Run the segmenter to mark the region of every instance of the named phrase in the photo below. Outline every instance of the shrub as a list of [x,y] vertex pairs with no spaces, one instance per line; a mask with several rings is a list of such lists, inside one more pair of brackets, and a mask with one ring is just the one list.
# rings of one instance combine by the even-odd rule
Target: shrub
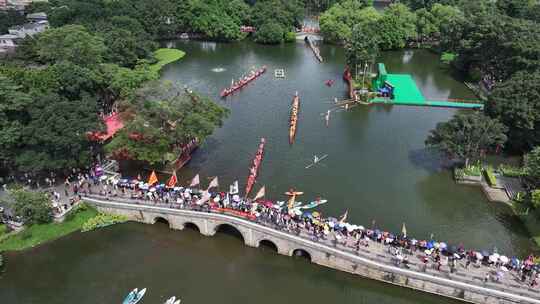
[[469,166],[464,168],[463,171],[465,175],[472,176],[481,176],[482,166],[479,164],[475,165],[469,165]]
[[497,180],[493,172],[493,169],[490,167],[489,167],[485,169],[484,172],[489,185],[491,186],[495,186],[497,184]]
[[536,189],[531,192],[531,202],[532,206],[536,209],[536,208],[540,207],[540,189]]
[[26,230],[20,233],[20,237],[22,240],[26,240],[31,238],[32,237],[32,233],[29,231]]
[[520,177],[525,175],[525,173],[524,169],[519,167],[515,167],[510,165],[501,164],[498,168],[498,171],[503,175],[509,177]]
[[296,40],[296,34],[294,32],[290,31],[291,32],[286,32],[284,36],[284,38],[285,42],[289,43],[297,41]]
[[440,61],[441,59],[442,63],[450,65],[448,64],[450,64],[455,60],[456,56],[456,54],[447,52],[444,52],[441,56]]
[[98,214],[98,215],[90,219],[85,223],[84,223],[82,227],[82,231],[85,232],[104,227],[118,223],[121,223],[127,221],[127,218],[124,216],[116,215],[102,214]]
[[80,212],[84,211],[88,209],[87,205],[83,203],[81,203],[75,207],[71,210],[69,212],[65,217],[66,222],[67,221],[70,221],[74,219],[75,215]]

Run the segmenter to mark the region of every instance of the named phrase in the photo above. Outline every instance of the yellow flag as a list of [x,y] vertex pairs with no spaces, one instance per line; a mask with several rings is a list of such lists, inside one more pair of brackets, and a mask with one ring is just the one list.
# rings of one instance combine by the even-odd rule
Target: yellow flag
[[150,185],[152,185],[158,182],[158,179],[156,174],[153,170],[149,178],[148,183]]

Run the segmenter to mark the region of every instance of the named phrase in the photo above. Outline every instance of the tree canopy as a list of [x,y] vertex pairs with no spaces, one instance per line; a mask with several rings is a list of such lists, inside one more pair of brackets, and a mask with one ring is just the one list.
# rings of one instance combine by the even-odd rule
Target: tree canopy
[[509,145],[515,149],[525,151],[531,149],[535,146],[540,145],[540,72],[531,73],[525,72],[519,72],[507,81],[496,85],[489,97],[486,106],[486,113],[492,117],[500,119],[508,128]]
[[25,225],[29,225],[50,223],[52,220],[52,207],[49,199],[45,193],[30,191],[20,188],[9,190],[9,194],[13,201],[13,206],[14,214],[22,218]]
[[38,36],[36,46],[36,51],[41,61],[48,63],[65,60],[83,66],[88,66],[95,65],[102,62],[106,49],[102,38],[91,34],[83,26],[77,25],[68,25],[58,28],[53,28],[45,32]]
[[507,139],[505,133],[506,127],[496,119],[492,119],[478,112],[463,114],[457,114],[452,119],[447,122],[438,123],[435,129],[431,131],[426,141],[426,146],[438,149],[452,158],[465,161],[466,167],[472,161],[480,159],[488,152],[497,147],[502,147]]
[[180,155],[182,146],[196,138],[200,143],[213,132],[215,128],[221,126],[223,119],[228,115],[228,110],[216,104],[209,98],[182,90],[169,84],[154,82],[137,91],[136,96],[130,101],[123,104],[123,115],[126,125],[105,148],[108,153],[114,158],[134,159],[148,162],[152,164],[170,162]]
[[362,28],[365,25],[376,21],[381,17],[378,11],[371,6],[368,6],[365,2],[353,0],[347,0],[334,5],[320,16],[320,24],[321,34],[324,36],[325,40],[336,43],[343,43],[351,39],[353,27],[358,26]]
[[529,178],[531,178],[536,185],[540,187],[540,146],[538,146],[530,152],[529,153],[525,155],[524,162],[524,166],[525,172]]

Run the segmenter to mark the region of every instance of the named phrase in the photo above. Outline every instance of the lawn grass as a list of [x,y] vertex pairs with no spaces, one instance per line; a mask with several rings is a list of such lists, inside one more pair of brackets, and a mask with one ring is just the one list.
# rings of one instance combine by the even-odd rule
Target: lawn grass
[[19,233],[13,234],[7,237],[7,238],[0,242],[0,252],[5,251],[17,251],[32,247],[61,237],[81,229],[82,225],[89,219],[97,215],[97,211],[93,208],[87,207],[87,208],[76,213],[72,218],[61,223],[52,223],[32,226]]
[[176,61],[184,57],[186,53],[182,51],[177,49],[163,48],[159,49],[154,52],[154,56],[158,61],[157,63],[150,65],[150,69],[151,71],[156,73],[160,71],[164,66],[168,64]]

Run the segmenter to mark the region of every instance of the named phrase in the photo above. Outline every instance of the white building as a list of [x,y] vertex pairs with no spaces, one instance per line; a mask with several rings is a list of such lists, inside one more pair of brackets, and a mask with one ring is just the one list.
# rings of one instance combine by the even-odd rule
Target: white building
[[24,38],[27,36],[32,36],[34,35],[42,32],[49,28],[49,24],[48,21],[39,21],[32,23],[28,23],[10,28],[9,30],[9,34],[14,35],[20,38]]
[[15,35],[7,34],[5,35],[0,35],[0,49],[8,50],[13,49],[16,47],[16,40],[20,38],[19,37]]

